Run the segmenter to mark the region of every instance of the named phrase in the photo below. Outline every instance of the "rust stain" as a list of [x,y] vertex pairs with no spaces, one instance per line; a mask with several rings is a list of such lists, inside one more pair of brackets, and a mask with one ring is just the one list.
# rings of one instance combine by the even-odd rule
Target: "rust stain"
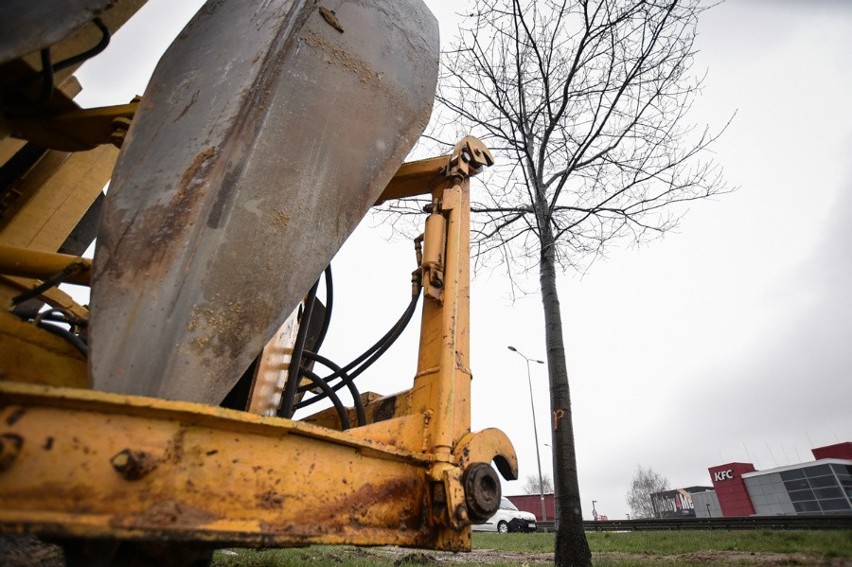
[[327,8],[323,7],[319,7],[319,12],[325,21],[340,33],[344,33],[344,30],[339,20],[336,15],[336,12]]
[[185,201],[187,192],[200,184],[203,180],[203,175],[206,171],[205,164],[215,156],[215,149],[211,147],[204,150],[195,156],[189,167],[185,170],[180,182],[177,193],[173,199],[171,204],[178,205]]
[[280,230],[285,230],[292,217],[284,211],[280,210],[274,210],[272,214],[272,221]]
[[[366,484],[344,499],[331,503],[326,510],[318,511],[318,518],[325,517],[329,520],[333,517],[341,518],[341,512],[345,512],[347,517],[351,520],[357,518],[364,520],[374,505],[381,503],[395,503],[399,504],[406,503],[415,495],[421,492],[419,482],[413,479],[395,478],[381,484]],[[414,529],[420,528],[409,518],[408,527]]]
[[26,412],[25,408],[20,407],[13,410],[6,419],[5,421],[8,426],[12,426],[24,416]]
[[180,427],[174,434],[169,441],[164,454],[164,460],[178,465],[183,459],[184,453],[184,439],[186,431],[185,427]]
[[15,499],[20,502],[28,501],[34,503],[34,508],[40,505],[47,510],[50,502],[61,502],[70,503],[70,511],[76,513],[86,513],[94,510],[102,503],[98,502],[93,506],[91,487],[76,483],[72,480],[61,482],[41,482],[32,487],[20,488],[15,491]]
[[10,433],[0,435],[0,474],[10,468],[18,456],[24,443],[24,438],[19,435]]
[[190,101],[188,103],[182,110],[178,116],[173,120],[176,122],[186,114],[193,104],[197,101],[200,91],[196,90],[193,94]]
[[346,496],[327,498],[318,497],[308,519],[301,522],[276,524],[265,521],[260,521],[260,529],[267,534],[286,534],[289,541],[295,541],[300,537],[314,538],[324,534],[339,533],[341,529],[356,529],[362,533],[384,533],[386,525],[394,519],[398,520],[397,531],[412,534],[421,534],[426,538],[429,533],[428,518],[423,512],[424,491],[422,482],[416,479],[396,478],[381,484],[367,484]]
[[309,30],[303,36],[304,43],[309,47],[325,54],[325,62],[330,65],[336,65],[346,71],[355,75],[360,83],[366,84],[388,96],[387,102],[396,108],[407,99],[394,89],[390,85],[384,78],[384,73],[376,71],[365,61],[339,46],[331,43],[327,39]]
[[284,495],[276,493],[272,491],[268,491],[259,495],[259,507],[267,509],[282,508],[285,499]]
[[[147,207],[133,218],[120,220],[109,219],[115,226],[124,225],[124,229],[114,230],[114,234],[123,234],[119,239],[128,241],[127,248],[145,251],[133,259],[132,265],[135,271],[147,272],[156,270],[166,272],[174,266],[171,257],[186,247],[185,234],[191,229],[199,212],[199,204],[203,201],[207,186],[206,181],[216,161],[217,152],[215,148],[211,147],[198,153],[183,173],[177,188],[167,204],[153,205]],[[108,262],[106,270],[114,272],[121,278],[125,261]],[[139,241],[140,245],[129,244],[134,241]],[[107,246],[114,247],[110,242]]]
[[[246,304],[238,299],[224,299],[218,295],[208,302],[194,306],[187,329],[191,332],[202,331],[201,335],[192,339],[191,344],[196,353],[200,354],[210,347],[217,357],[225,356],[230,344],[239,345],[239,338],[246,336],[243,331],[234,329],[234,321],[246,320],[249,314],[243,312]],[[233,342],[228,338],[233,335]],[[214,340],[213,345],[210,340]]]
[[376,408],[373,417],[374,422],[376,422],[388,420],[394,417],[396,413],[396,404],[397,398],[394,396],[385,399],[380,402]]
[[175,526],[190,527],[207,524],[219,519],[221,517],[206,510],[170,499],[155,503],[137,517],[128,519],[131,526],[150,528]]

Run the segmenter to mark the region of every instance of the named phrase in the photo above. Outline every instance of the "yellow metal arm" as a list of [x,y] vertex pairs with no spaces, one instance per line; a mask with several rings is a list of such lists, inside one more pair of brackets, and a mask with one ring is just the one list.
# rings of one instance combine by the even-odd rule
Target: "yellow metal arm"
[[85,285],[90,284],[92,260],[64,254],[44,252],[16,247],[0,245],[0,274],[12,276],[35,278],[45,280],[65,270],[70,274],[63,282]]

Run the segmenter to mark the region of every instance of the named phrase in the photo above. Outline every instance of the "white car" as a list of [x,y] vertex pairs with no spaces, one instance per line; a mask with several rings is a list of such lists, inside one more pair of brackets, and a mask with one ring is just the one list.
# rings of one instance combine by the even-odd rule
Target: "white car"
[[473,531],[495,531],[500,533],[517,532],[534,532],[537,530],[536,517],[531,513],[519,510],[506,497],[501,498],[500,507],[497,512],[484,523],[472,525]]

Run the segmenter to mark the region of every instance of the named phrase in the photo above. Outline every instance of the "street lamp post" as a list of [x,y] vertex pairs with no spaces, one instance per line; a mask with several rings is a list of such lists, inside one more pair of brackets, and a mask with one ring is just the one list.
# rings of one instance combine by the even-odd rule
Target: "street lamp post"
[[508,349],[516,353],[525,359],[527,367],[528,378],[534,431],[534,436],[537,460],[539,481],[540,497],[541,513],[542,521],[547,521],[541,466],[540,452],[538,438],[532,387],[530,367],[530,362],[535,362],[544,365],[544,361],[536,359],[531,359],[525,356],[513,346],[509,345]]

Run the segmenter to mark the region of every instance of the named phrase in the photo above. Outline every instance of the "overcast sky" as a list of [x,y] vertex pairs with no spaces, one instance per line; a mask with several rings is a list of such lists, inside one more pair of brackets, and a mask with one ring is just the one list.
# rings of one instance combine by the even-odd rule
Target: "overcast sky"
[[[694,204],[676,233],[638,249],[614,250],[582,277],[565,273],[560,283],[584,516],[591,518],[591,501],[612,519],[624,518],[629,509],[624,499],[637,464],[655,469],[675,486],[710,485],[708,467],[733,461],[753,462],[761,470],[811,459],[810,448],[852,440],[852,347],[852,301],[852,225],[846,217],[852,209],[852,57],[852,2],[731,0],[706,14],[699,26],[697,69],[708,69],[707,82],[692,119],[718,127],[736,110],[736,120],[715,150],[736,193]],[[531,358],[544,358],[541,303],[537,294],[512,300],[505,276],[479,273],[472,287],[473,428],[497,427],[509,434],[519,454],[522,478],[536,470],[525,362],[505,347],[511,343]],[[378,218],[368,218],[335,259],[335,317],[328,343],[330,358],[345,363],[388,329],[407,305],[413,258],[411,243],[390,239]],[[143,91],[157,58],[201,2],[150,0],[108,50],[81,71],[83,105],[118,104]],[[359,380],[360,389],[390,393],[410,387],[416,361],[417,321],[380,365]],[[532,365],[540,444],[549,443],[549,407],[545,366]],[[441,21],[444,39],[453,33],[452,2],[427,1]],[[551,471],[549,447],[542,446],[542,468]],[[520,483],[504,483],[504,494],[521,493]],[[530,273],[527,288],[534,291],[538,274]]]

